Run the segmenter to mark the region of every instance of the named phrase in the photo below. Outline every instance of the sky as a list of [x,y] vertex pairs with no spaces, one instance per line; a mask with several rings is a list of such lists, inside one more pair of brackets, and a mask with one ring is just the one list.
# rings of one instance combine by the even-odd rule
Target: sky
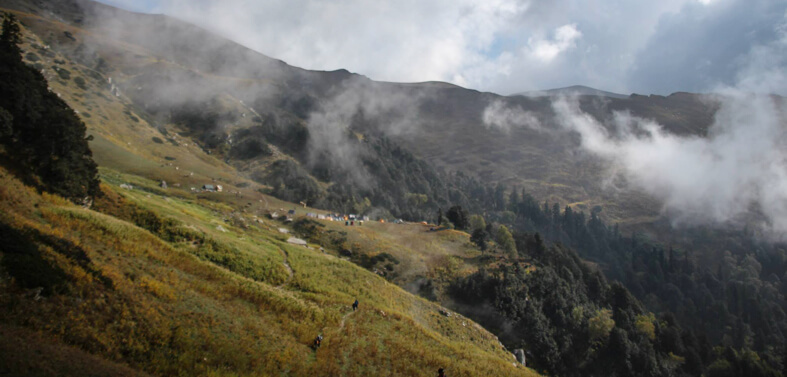
[[[707,92],[738,83],[753,59],[762,49],[784,40],[787,33],[787,0],[402,0],[394,2],[356,0],[100,0],[105,3],[134,11],[165,14],[194,23],[269,56],[299,67],[318,70],[347,69],[375,80],[402,82],[443,81],[474,89],[504,94],[580,85],[621,93],[668,94],[679,91]],[[787,61],[779,58],[768,67],[787,71]],[[778,94],[787,94],[787,88],[774,88]]]

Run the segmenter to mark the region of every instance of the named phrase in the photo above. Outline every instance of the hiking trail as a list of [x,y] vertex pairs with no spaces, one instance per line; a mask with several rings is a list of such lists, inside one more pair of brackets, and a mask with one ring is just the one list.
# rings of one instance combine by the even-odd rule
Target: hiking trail
[[288,273],[288,277],[284,282],[277,286],[275,287],[281,289],[291,281],[294,275],[293,269],[291,267],[288,261],[287,257],[287,253],[283,249],[279,248],[279,250],[283,257],[283,264],[286,269]]
[[345,326],[346,318],[355,313],[355,311],[350,311],[342,317],[338,331],[340,333],[342,332]]

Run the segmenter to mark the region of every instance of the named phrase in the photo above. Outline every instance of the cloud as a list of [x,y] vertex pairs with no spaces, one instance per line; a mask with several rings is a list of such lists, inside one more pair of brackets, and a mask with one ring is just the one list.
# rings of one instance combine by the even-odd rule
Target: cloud
[[[787,2],[780,0],[761,0],[755,1],[733,0],[717,0],[707,5],[694,2],[687,3],[679,12],[666,14],[661,18],[655,31],[637,55],[628,74],[629,87],[638,93],[668,93],[679,91],[709,92],[720,84],[733,85],[738,79],[738,73],[749,64],[752,46],[766,45],[779,39],[778,25],[782,21],[787,10]],[[787,70],[783,61],[778,69]],[[778,93],[786,93],[783,87]]]
[[363,148],[351,134],[354,130],[355,123],[361,123],[365,131],[379,127],[379,131],[387,135],[395,135],[406,132],[418,126],[419,103],[420,95],[413,95],[405,90],[375,83],[363,78],[356,78],[344,82],[340,88],[310,113],[306,122],[310,133],[307,163],[313,166],[328,166],[332,170],[346,174],[354,185],[366,189],[373,176],[367,169],[363,162]]
[[784,62],[787,51],[786,21],[775,26],[775,32],[781,37],[773,42],[753,47],[741,61],[744,66],[735,74],[736,82],[731,85],[716,86],[713,101],[718,101],[719,109],[706,137],[683,137],[670,134],[653,121],[635,117],[625,112],[615,112],[611,120],[605,124],[581,110],[575,98],[563,97],[553,102],[553,110],[558,124],[581,135],[581,147],[609,161],[612,173],[624,176],[630,183],[661,200],[666,210],[677,223],[725,222],[739,219],[753,209],[765,217],[764,227],[783,239],[787,233],[787,151],[783,147],[787,141],[787,102],[782,98],[768,95],[785,84]]
[[294,65],[309,69],[328,70],[343,68],[366,75],[376,80],[409,82],[438,80],[470,84],[470,79],[463,68],[469,65],[483,65],[489,62],[484,56],[484,52],[493,42],[498,31],[517,14],[525,10],[525,5],[513,0],[497,0],[481,2],[465,0],[454,1],[446,0],[421,1],[413,0],[391,3],[344,0],[332,2],[306,0],[251,2],[239,0],[216,1],[162,0],[161,9],[166,13],[193,22],[218,32],[256,50]]
[[489,104],[485,109],[482,116],[483,125],[489,129],[497,129],[507,133],[513,129],[519,127],[525,127],[537,130],[544,130],[539,120],[532,112],[523,110],[521,107],[507,104],[503,101],[498,99]]
[[622,0],[488,0],[409,0],[393,3],[346,0],[328,2],[312,0],[269,0],[252,2],[244,0],[145,0],[141,2],[125,0],[101,0],[135,10],[161,12],[195,23],[270,56],[307,69],[332,70],[343,68],[383,81],[412,82],[437,80],[504,94],[582,84],[610,91],[668,94],[677,91],[706,91],[720,82],[731,84],[751,46],[768,43],[778,38],[772,29],[787,9],[787,3],[782,0],[668,0],[649,2]]
[[479,89],[507,93],[582,83],[617,89],[623,86],[620,82],[606,83],[601,80],[620,76],[620,71],[630,59],[626,55],[646,41],[648,25],[654,25],[661,14],[688,0],[671,0],[634,6],[624,0],[580,2],[576,0],[559,0],[552,2],[529,0],[433,0],[386,3],[351,0],[328,2],[309,0],[271,0],[256,2],[241,0],[146,0],[145,6],[126,0],[102,0],[131,9],[160,12],[195,23],[270,56],[307,69],[330,70],[345,68],[376,80],[406,82],[439,80]]
[[546,63],[550,62],[562,52],[570,48],[575,47],[575,41],[583,35],[577,28],[575,24],[570,24],[561,26],[555,30],[555,38],[552,40],[548,40],[533,38],[529,39],[528,43],[531,54],[537,59]]

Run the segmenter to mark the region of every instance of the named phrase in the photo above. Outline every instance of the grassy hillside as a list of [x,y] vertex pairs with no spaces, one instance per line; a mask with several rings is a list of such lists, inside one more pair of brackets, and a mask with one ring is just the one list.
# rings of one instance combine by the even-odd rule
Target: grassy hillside
[[471,244],[467,233],[424,224],[367,222],[360,226],[347,226],[342,222],[306,222],[296,222],[295,229],[303,236],[318,242],[337,246],[338,255],[346,258],[380,275],[413,293],[439,301],[446,298],[442,293],[445,285],[459,276],[464,276],[476,271],[481,261],[488,262],[495,257],[482,254],[475,245]]
[[[33,335],[29,346],[4,355],[4,366],[11,374],[23,372],[31,363],[24,360],[45,348],[83,368],[98,356],[105,361],[101,367],[127,375],[135,374],[125,366],[152,374],[223,375],[271,374],[316,375],[431,375],[438,367],[448,366],[454,375],[534,375],[525,369],[512,367],[512,357],[500,346],[495,337],[462,316],[442,317],[437,306],[410,294],[368,271],[314,248],[289,246],[277,230],[280,225],[256,222],[251,214],[242,214],[230,221],[223,220],[233,208],[210,200],[164,195],[154,192],[155,181],[128,191],[106,183],[102,188],[106,194],[91,210],[72,205],[59,197],[38,194],[2,170],[0,181],[2,236],[6,243],[2,253],[2,316],[3,348],[25,333]],[[326,336],[322,347],[316,353],[308,347],[317,333]],[[362,303],[357,313],[348,308],[355,297]],[[116,177],[119,173],[103,172]]]

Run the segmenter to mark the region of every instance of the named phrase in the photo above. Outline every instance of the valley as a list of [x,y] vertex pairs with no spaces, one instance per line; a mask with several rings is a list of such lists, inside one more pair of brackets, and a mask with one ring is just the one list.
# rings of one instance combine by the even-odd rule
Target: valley
[[[439,82],[409,83],[377,82],[347,70],[310,71],[270,58],[201,28],[167,16],[134,13],[85,0],[0,0],[0,7],[19,19],[21,59],[47,81],[45,91],[55,95],[83,121],[102,193],[81,201],[56,195],[52,185],[15,165],[14,138],[0,151],[0,232],[5,246],[0,251],[0,375],[314,375],[337,376],[388,375],[429,376],[446,367],[452,376],[708,375],[783,375],[787,247],[762,237],[763,214],[755,210],[720,226],[677,227],[663,200],[619,173],[621,167],[584,148],[582,130],[566,128],[556,104],[569,96],[581,114],[601,124],[612,141],[650,130],[615,126],[621,113],[656,123],[663,134],[697,141],[708,137],[724,98],[714,94],[620,95],[581,86],[506,97]],[[371,220],[351,226],[315,217],[328,213],[366,215]],[[524,366],[512,355],[518,350],[528,359]],[[325,337],[318,349],[312,346],[317,334]]]

